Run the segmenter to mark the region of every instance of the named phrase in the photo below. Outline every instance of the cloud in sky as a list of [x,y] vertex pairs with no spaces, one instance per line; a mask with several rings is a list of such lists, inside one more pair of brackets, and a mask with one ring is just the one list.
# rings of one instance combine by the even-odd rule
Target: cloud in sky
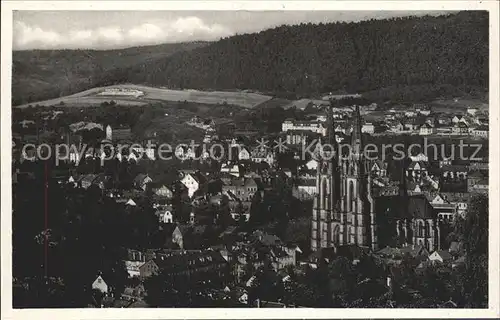
[[14,50],[63,48],[72,49],[79,49],[97,48],[104,49],[173,42],[196,40],[214,40],[234,34],[231,30],[219,24],[208,24],[199,18],[194,16],[178,18],[169,22],[151,23],[143,23],[126,28],[112,25],[89,29],[80,29],[64,31],[58,31],[44,28],[21,21],[14,21],[13,46]]
[[256,32],[283,24],[316,23],[325,23],[337,21],[359,21],[373,18],[378,19],[397,16],[420,15],[428,14],[437,15],[445,12],[427,11],[414,11],[410,12],[398,11],[242,11],[18,11],[14,11],[13,42],[13,50],[44,49],[108,49],[164,43],[201,40],[210,41],[240,33]]

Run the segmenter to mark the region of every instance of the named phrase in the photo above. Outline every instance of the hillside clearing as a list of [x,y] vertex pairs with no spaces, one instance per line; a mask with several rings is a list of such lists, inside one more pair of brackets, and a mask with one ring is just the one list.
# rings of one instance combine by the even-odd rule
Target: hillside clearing
[[[26,104],[18,106],[22,108],[31,105],[38,105],[43,106],[58,105],[62,102],[67,105],[80,104],[93,104],[113,100],[119,104],[136,105],[141,105],[146,104],[148,100],[157,101],[184,101],[197,103],[214,104],[224,104],[235,105],[247,108],[252,108],[273,98],[272,97],[255,93],[236,91],[229,92],[217,91],[177,90],[151,87],[140,85],[126,84],[128,85],[116,85],[94,88],[71,95],[59,98]],[[136,98],[127,96],[98,96],[101,91],[111,88],[115,88],[139,90],[144,92],[144,96]]]

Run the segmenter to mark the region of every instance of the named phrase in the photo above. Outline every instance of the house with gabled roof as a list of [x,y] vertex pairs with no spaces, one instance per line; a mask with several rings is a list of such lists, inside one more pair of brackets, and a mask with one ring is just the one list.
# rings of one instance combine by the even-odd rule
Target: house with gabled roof
[[431,124],[427,122],[420,126],[419,133],[421,135],[431,135],[435,133],[435,127]]
[[437,250],[435,251],[429,255],[429,260],[435,262],[445,263],[449,262],[453,260],[453,256],[447,251],[445,250]]
[[406,186],[408,194],[411,195],[422,194],[423,192],[421,187],[420,184],[412,181],[410,181],[406,183]]
[[439,220],[446,223],[452,223],[454,220],[457,212],[457,208],[456,204],[450,202],[446,197],[441,194],[437,193],[438,194],[427,194],[426,196],[429,201],[434,209],[437,212]]
[[451,120],[454,125],[460,122],[466,121],[465,120],[464,116],[459,114],[460,115],[454,115]]
[[228,162],[229,163],[226,163],[221,166],[220,173],[228,173],[234,176],[239,177],[243,171],[240,167],[239,165]]
[[276,156],[275,155],[275,151],[270,148],[255,148],[251,153],[251,160],[256,163],[260,163],[264,162],[271,166],[274,164]]
[[406,176],[416,181],[417,181],[424,177],[428,175],[427,165],[425,162],[421,161],[412,161],[411,163],[406,170]]
[[150,175],[146,174],[140,173],[135,177],[133,181],[134,187],[135,187],[141,190],[146,191],[147,187],[148,184],[152,182],[152,179],[148,176]]
[[403,246],[400,250],[401,254],[403,255],[408,254],[413,257],[423,257],[428,258],[429,254],[429,252],[424,246],[420,245],[406,245],[408,246]]
[[92,289],[98,290],[104,294],[107,294],[109,289],[107,284],[106,283],[103,279],[101,275],[99,275],[92,284]]
[[167,186],[166,184],[150,182],[149,186],[151,186],[151,189],[153,193],[157,196],[161,198],[170,199],[173,197],[173,192],[172,188]]
[[243,201],[251,201],[255,193],[261,188],[259,179],[253,178],[248,178],[244,177],[240,178],[233,177],[232,179],[228,180],[223,180],[224,184],[222,187],[222,192],[230,192],[236,196],[239,199]]
[[457,193],[445,192],[441,192],[440,194],[445,200],[454,205],[456,209],[456,213],[462,216],[462,218],[465,214],[468,207],[468,202],[470,198],[471,194],[472,193]]
[[457,123],[452,127],[452,133],[456,135],[467,135],[469,132],[469,128],[468,124],[461,121]]
[[198,171],[197,171],[190,173],[186,173],[180,181],[187,189],[188,190],[188,194],[190,198],[199,190],[201,190],[202,186],[206,184],[207,183],[207,179],[205,175]]
[[172,223],[174,222],[173,211],[173,207],[170,205],[165,205],[167,206],[162,206],[157,208],[157,210],[155,214],[158,218],[160,223],[166,223],[164,224]]
[[249,151],[248,151],[246,147],[240,147],[238,153],[238,160],[249,160],[251,159],[251,155]]
[[86,189],[90,187],[92,184],[92,183],[97,176],[96,174],[88,174],[80,177],[79,184],[82,188]]
[[383,177],[387,176],[387,169],[388,165],[387,162],[386,162],[378,160],[376,161],[374,161],[371,167],[370,171],[374,176],[379,177]]

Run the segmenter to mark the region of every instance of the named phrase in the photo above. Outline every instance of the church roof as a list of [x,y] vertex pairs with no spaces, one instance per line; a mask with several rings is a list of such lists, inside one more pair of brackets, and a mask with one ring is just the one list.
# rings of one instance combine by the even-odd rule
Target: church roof
[[408,216],[415,218],[434,218],[437,216],[432,206],[429,202],[425,196],[413,196],[409,198],[408,209]]
[[434,209],[425,195],[416,195],[407,197],[400,195],[393,196],[382,196],[376,199],[376,212],[384,215],[389,219],[413,218],[428,219],[437,217],[437,213]]

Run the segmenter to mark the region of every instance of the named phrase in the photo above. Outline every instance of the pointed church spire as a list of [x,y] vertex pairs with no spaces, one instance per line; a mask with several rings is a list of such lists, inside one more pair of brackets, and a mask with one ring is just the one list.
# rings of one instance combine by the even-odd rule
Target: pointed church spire
[[353,123],[353,129],[351,137],[351,147],[353,148],[353,152],[357,150],[359,155],[362,150],[363,147],[362,142],[362,134],[361,125],[362,127],[361,121],[360,110],[358,105],[356,105],[355,108]]
[[334,109],[332,102],[331,102],[327,110],[327,135],[328,139],[327,143],[333,146],[336,142],[335,133],[335,125],[333,115],[333,107]]
[[401,161],[401,174],[399,188],[399,195],[404,198],[405,201],[408,196],[405,173],[405,165],[404,161]]

